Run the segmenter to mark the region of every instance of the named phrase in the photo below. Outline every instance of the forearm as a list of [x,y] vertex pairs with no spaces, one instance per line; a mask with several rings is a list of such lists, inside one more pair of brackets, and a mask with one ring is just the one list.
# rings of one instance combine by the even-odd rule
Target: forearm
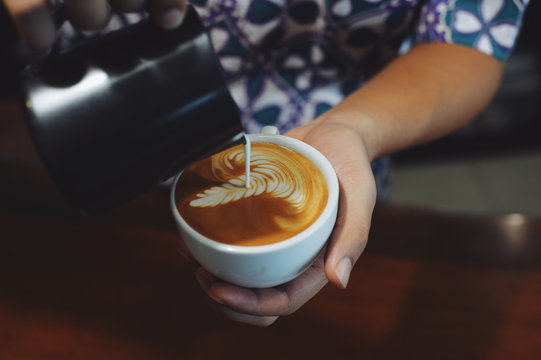
[[470,120],[486,106],[498,88],[503,70],[503,64],[497,60],[476,50],[457,45],[434,43],[418,45],[408,53],[396,59],[362,88],[351,95],[344,101],[326,114],[322,119],[345,123],[356,128],[363,137],[371,160],[407,147],[434,139],[456,129]]

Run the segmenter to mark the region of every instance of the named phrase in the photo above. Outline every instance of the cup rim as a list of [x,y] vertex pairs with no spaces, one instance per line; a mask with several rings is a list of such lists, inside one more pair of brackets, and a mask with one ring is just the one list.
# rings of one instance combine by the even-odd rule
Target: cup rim
[[300,140],[292,137],[281,135],[257,134],[247,134],[252,142],[268,142],[283,146],[300,153],[311,161],[322,173],[327,183],[328,190],[327,201],[325,207],[319,216],[309,227],[290,238],[273,243],[264,245],[246,246],[226,244],[209,238],[203,235],[194,229],[183,219],[176,205],[176,200],[175,196],[177,184],[183,172],[182,171],[175,176],[170,193],[170,205],[176,222],[181,224],[184,230],[200,243],[213,248],[219,251],[233,253],[241,255],[250,255],[278,251],[296,244],[312,237],[313,233],[323,226],[333,214],[338,205],[339,188],[338,181],[334,168],[326,157],[315,148]]

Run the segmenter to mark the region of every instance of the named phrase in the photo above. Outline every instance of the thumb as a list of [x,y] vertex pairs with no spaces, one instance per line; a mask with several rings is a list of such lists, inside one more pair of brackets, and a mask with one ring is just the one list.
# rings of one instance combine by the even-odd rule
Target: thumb
[[341,288],[346,288],[353,267],[363,251],[367,242],[376,195],[375,182],[369,162],[360,160],[340,169],[336,169],[340,185],[340,198],[337,222],[330,240],[330,244],[325,263],[325,271],[329,281]]

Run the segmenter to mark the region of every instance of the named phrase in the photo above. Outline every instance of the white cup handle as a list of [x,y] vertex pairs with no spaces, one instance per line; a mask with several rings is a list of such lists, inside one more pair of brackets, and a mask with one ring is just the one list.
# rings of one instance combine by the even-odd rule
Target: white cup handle
[[261,129],[260,134],[271,135],[280,135],[279,130],[277,127],[273,126],[265,126]]

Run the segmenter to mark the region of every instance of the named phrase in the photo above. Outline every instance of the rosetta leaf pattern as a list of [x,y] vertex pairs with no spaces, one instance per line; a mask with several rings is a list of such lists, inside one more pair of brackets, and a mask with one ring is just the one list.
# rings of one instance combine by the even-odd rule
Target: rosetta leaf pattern
[[[279,152],[275,152],[266,148],[252,148],[250,186],[246,187],[246,176],[242,174],[229,179],[220,186],[213,186],[197,194],[195,199],[190,202],[191,207],[213,207],[264,194],[270,197],[287,201],[294,209],[303,210],[306,190],[306,183],[303,177],[303,169],[299,168],[298,164]],[[241,168],[244,161],[243,150],[240,148],[227,151],[223,154],[216,155],[213,162],[215,173],[226,174],[236,168]]]

